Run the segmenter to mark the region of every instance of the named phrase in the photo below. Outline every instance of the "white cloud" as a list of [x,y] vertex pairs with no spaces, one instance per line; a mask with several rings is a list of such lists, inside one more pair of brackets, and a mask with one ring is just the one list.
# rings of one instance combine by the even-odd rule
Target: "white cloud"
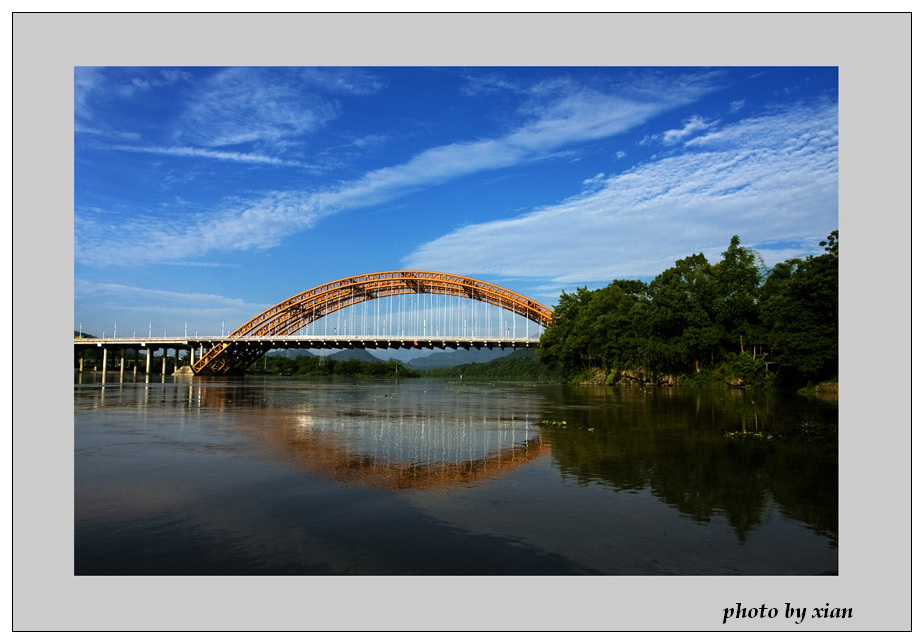
[[[654,90],[646,83],[644,102],[586,90],[567,94],[541,108],[536,103],[529,108],[534,117],[502,138],[447,144],[421,152],[406,163],[372,171],[357,180],[312,193],[279,192],[213,213],[198,214],[193,225],[138,219],[132,224],[88,227],[76,226],[76,258],[93,258],[94,263],[125,265],[147,262],[175,262],[217,250],[266,249],[314,224],[318,218],[349,208],[379,204],[411,190],[480,171],[509,167],[553,152],[566,145],[594,140],[623,132],[672,107],[702,95],[711,86],[674,81],[669,93],[662,89],[660,103],[647,96]],[[198,99],[186,121],[198,124],[203,145],[213,146],[253,138],[281,136],[287,128],[309,128],[315,125],[314,112],[293,108],[290,120],[281,117],[287,98],[271,107],[261,107],[265,98],[284,94],[277,85],[257,83],[243,70],[235,69],[224,72],[242,80],[239,85],[224,77]],[[155,148],[159,153],[204,154],[199,148]],[[272,157],[229,154],[228,160],[272,162]],[[146,254],[135,253],[134,240],[140,236],[150,241]]]
[[267,74],[265,70],[249,68],[231,68],[217,72],[202,81],[190,97],[180,120],[180,137],[201,146],[214,147],[252,143],[274,144],[312,132],[337,116],[339,110],[334,102],[316,97],[310,99],[294,88],[290,79],[283,75]]
[[714,261],[736,233],[746,245],[785,240],[812,253],[818,240],[837,227],[837,106],[814,109],[804,108],[734,124],[689,142],[684,154],[653,161],[609,178],[599,187],[560,204],[542,208],[526,216],[467,226],[423,245],[404,260],[407,267],[439,265],[450,272],[552,280],[568,284],[578,281],[609,281],[618,277],[646,277],[656,275],[684,256],[702,251]]
[[501,73],[489,73],[491,74],[465,75],[462,78],[467,82],[460,90],[463,95],[469,96],[488,95],[506,92],[518,92],[522,90],[520,85],[511,81]]
[[[289,193],[281,192],[246,202],[238,200],[239,205],[227,206],[219,212],[189,217],[192,223],[142,215],[126,217],[112,223],[91,222],[79,214],[75,217],[75,258],[79,262],[100,266],[115,265],[128,266],[149,263],[181,264],[191,258],[200,257],[212,250],[247,250],[272,248],[286,235],[310,225],[317,219],[317,205],[311,200]],[[140,254],[133,240],[140,238],[146,239],[146,251]]]
[[261,154],[237,152],[229,152],[210,149],[176,146],[172,147],[158,146],[131,146],[119,145],[110,147],[110,149],[132,152],[184,157],[194,157],[253,164],[263,164],[284,166],[305,167],[310,167],[298,161],[282,159]]
[[701,116],[694,116],[684,122],[684,127],[680,129],[672,129],[665,132],[662,136],[663,143],[667,145],[671,145],[688,138],[697,132],[717,126],[719,121],[707,122]]
[[90,115],[89,100],[91,95],[99,89],[105,79],[104,75],[96,68],[88,67],[74,67],[74,87],[75,119],[87,119]]
[[166,303],[178,303],[199,304],[206,307],[230,307],[234,308],[260,306],[246,303],[238,298],[229,298],[224,296],[204,293],[186,293],[136,287],[115,283],[103,283],[77,279],[74,286],[75,295],[87,298],[92,297],[109,298],[107,297],[135,298],[157,304]]
[[[183,335],[183,327],[177,325],[177,320],[189,320],[192,325],[186,331],[191,335],[220,335],[222,321],[226,322],[224,331],[229,332],[258,312],[266,309],[271,304],[247,302],[239,298],[232,298],[208,293],[178,292],[138,287],[115,283],[104,283],[78,279],[74,283],[75,306],[75,330],[82,325],[82,331],[95,335],[111,335],[117,325],[119,337],[130,337],[134,332],[140,337],[148,336],[149,326],[154,335],[162,335],[166,327],[168,335]],[[131,324],[137,325],[133,330]]]

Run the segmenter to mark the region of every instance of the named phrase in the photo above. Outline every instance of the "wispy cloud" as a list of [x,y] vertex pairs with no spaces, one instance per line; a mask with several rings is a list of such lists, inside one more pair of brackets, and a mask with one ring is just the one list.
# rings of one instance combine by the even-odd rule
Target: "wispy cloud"
[[[278,192],[252,200],[234,199],[235,206],[227,205],[216,213],[189,215],[191,223],[147,215],[138,215],[110,222],[85,220],[79,213],[75,216],[75,248],[77,261],[98,266],[116,265],[129,266],[150,263],[178,264],[204,255],[211,250],[234,251],[272,248],[285,236],[312,224],[319,215],[321,204],[318,199],[307,199],[300,193]],[[146,250],[140,258],[134,240],[139,238],[146,239]]]
[[137,287],[114,283],[103,283],[77,279],[75,283],[75,294],[84,297],[128,297],[146,300],[153,303],[179,303],[197,304],[207,307],[228,307],[235,308],[248,306],[253,308],[254,304],[249,304],[238,298],[229,298],[224,296],[204,293],[187,293]]
[[[140,337],[148,334],[148,320],[155,334],[160,335],[166,325],[170,335],[182,334],[182,329],[176,327],[176,321],[186,319],[197,325],[209,325],[187,329],[190,334],[219,335],[222,321],[226,321],[225,331],[230,331],[256,313],[267,308],[271,304],[264,302],[248,302],[242,299],[202,292],[179,292],[144,288],[109,282],[96,282],[78,279],[74,285],[75,302],[80,303],[74,315],[78,325],[83,316],[81,309],[93,310],[95,319],[110,319],[116,323],[129,319],[144,320],[144,328],[134,329]],[[94,335],[113,332],[113,327],[107,327],[103,332],[85,325],[83,330]],[[132,329],[119,325],[118,334],[123,337],[131,335]]]
[[100,86],[104,83],[105,77],[98,69],[90,67],[76,67],[74,71],[74,89],[75,119],[78,120],[90,118],[90,108],[88,102],[91,95],[98,90]]
[[604,180],[597,176],[586,182],[591,189],[565,202],[541,209],[523,217],[470,225],[421,246],[404,260],[405,267],[442,266],[447,271],[552,280],[568,284],[584,281],[608,281],[618,277],[650,277],[670,266],[676,259],[700,251],[715,259],[727,245],[730,226],[745,242],[790,240],[787,249],[768,252],[768,264],[795,247],[814,253],[819,222],[828,222],[832,229],[837,226],[838,148],[837,105],[827,105],[814,108],[805,107],[733,124],[687,142],[685,153],[644,164]]
[[672,129],[663,133],[662,140],[666,145],[671,145],[689,138],[698,132],[712,128],[718,125],[718,121],[708,122],[700,116],[693,116],[684,122],[684,126],[679,129]]
[[137,91],[147,91],[153,89],[167,87],[179,82],[191,80],[193,77],[191,73],[185,70],[175,69],[169,69],[165,70],[157,70],[145,76],[132,76],[127,82],[122,84],[117,88],[116,93],[122,96],[131,96]]
[[[106,68],[75,67],[75,128],[77,132],[124,138],[114,121],[124,126],[134,123],[122,120],[118,100],[134,106],[142,100],[158,106],[159,95],[154,92],[184,83],[181,100],[170,105],[180,109],[167,121],[160,121],[158,129],[148,131],[149,140],[167,148],[218,148],[240,146],[286,149],[305,136],[323,127],[339,115],[339,105],[332,96],[369,94],[380,90],[383,85],[373,73],[365,70],[294,68],[290,69],[238,68],[219,69],[213,72],[196,74],[184,69]],[[139,122],[136,127],[147,127],[149,123]]]
[[78,131],[91,132],[104,132],[110,129],[104,124],[95,124],[93,102],[100,101],[107,104],[113,95],[120,98],[132,97],[138,91],[144,92],[154,89],[170,87],[180,82],[192,79],[192,74],[188,71],[180,69],[170,69],[148,70],[144,68],[131,68],[130,77],[120,74],[117,78],[107,75],[108,68],[85,67],[74,67],[75,104],[75,118]]
[[[138,221],[130,226],[76,227],[77,259],[93,257],[94,263],[129,264],[145,262],[172,262],[203,255],[214,250],[242,250],[271,247],[285,237],[311,227],[319,218],[350,208],[379,204],[410,191],[477,172],[514,166],[574,145],[622,133],[671,108],[680,106],[705,94],[713,87],[711,78],[673,78],[669,86],[662,83],[659,92],[650,78],[629,94],[606,94],[560,83],[536,93],[552,97],[551,101],[530,103],[527,120],[501,137],[447,144],[422,151],[405,163],[372,171],[357,179],[312,192],[278,191],[214,213],[200,213],[191,224]],[[214,147],[255,138],[271,140],[289,130],[310,128],[329,115],[325,108],[294,106],[286,98],[276,101],[268,99],[287,96],[275,81],[256,83],[242,70],[227,70],[226,75],[241,75],[239,85],[225,77],[202,91],[185,117],[203,146]],[[230,153],[228,160],[271,163],[274,157],[260,155],[252,157]],[[202,155],[201,148],[157,148],[151,152]],[[134,252],[134,241],[140,235],[151,242],[145,255]],[[106,253],[95,252],[104,246]]]
[[293,86],[294,79],[251,68],[230,68],[210,76],[200,83],[189,97],[183,113],[179,119],[177,137],[205,147],[219,147],[258,142],[271,145],[312,132],[337,116],[339,109],[335,102],[317,97],[308,97]]
[[150,146],[137,145],[139,146],[117,145],[108,147],[117,150],[138,153],[144,153],[183,157],[194,157],[242,163],[300,167],[311,167],[301,162],[261,154],[223,151],[205,148]]
[[491,95],[510,91],[518,92],[522,91],[522,87],[500,73],[487,73],[489,74],[468,75],[462,76],[466,82],[460,90],[462,94],[467,96],[486,95]]

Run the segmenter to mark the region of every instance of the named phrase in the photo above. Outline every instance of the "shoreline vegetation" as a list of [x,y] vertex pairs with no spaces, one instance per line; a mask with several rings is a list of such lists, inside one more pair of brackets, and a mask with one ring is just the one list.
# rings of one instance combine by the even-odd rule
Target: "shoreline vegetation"
[[569,382],[608,385],[618,384],[722,386],[813,393],[822,396],[837,396],[838,352],[838,230],[819,243],[823,254],[786,260],[768,270],[758,252],[742,247],[738,236],[732,237],[721,261],[711,265],[701,253],[681,259],[647,284],[638,280],[617,280],[599,290],[580,288],[574,293],[563,293],[554,309],[552,323],[543,333],[537,354],[542,362]]
[[[385,377],[416,378],[420,377],[455,380],[498,381],[564,382],[564,378],[541,361],[533,349],[521,349],[507,356],[483,363],[466,363],[450,367],[441,367],[424,370],[416,369],[396,360],[375,362],[356,359],[341,360],[316,356],[300,356],[296,358],[276,355],[260,361],[248,370],[247,374],[306,378],[336,376],[381,378]],[[750,384],[729,383],[714,374],[696,380],[682,377],[674,377],[655,382],[629,377],[616,379],[601,369],[595,368],[580,372],[568,382],[575,385],[602,386],[710,386],[734,388],[749,388]],[[836,378],[829,381],[808,384],[798,390],[801,394],[836,400],[838,395],[838,383]]]

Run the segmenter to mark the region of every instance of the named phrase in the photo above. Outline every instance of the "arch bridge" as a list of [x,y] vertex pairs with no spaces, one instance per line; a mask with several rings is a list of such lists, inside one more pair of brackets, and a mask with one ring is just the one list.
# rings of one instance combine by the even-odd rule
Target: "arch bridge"
[[402,295],[422,295],[451,296],[485,303],[524,318],[540,327],[547,327],[553,318],[551,309],[529,298],[497,285],[467,277],[439,272],[417,271],[393,271],[357,275],[330,282],[295,295],[267,309],[212,345],[191,367],[198,375],[220,375],[242,372],[273,347],[295,346],[334,347],[402,348],[465,348],[495,346],[513,347],[537,345],[538,340],[476,336],[474,318],[471,326],[451,337],[443,333],[435,335],[431,318],[431,333],[421,332],[418,326],[415,333],[394,335],[367,333],[307,338],[293,335],[299,330],[338,311],[364,302]]

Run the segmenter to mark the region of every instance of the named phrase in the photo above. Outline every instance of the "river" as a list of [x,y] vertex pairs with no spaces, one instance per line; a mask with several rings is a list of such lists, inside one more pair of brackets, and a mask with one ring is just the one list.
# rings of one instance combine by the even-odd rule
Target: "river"
[[75,575],[818,575],[838,573],[837,403],[771,396],[747,390],[715,391],[682,388],[578,387],[555,384],[468,382],[448,380],[303,380],[291,378],[199,379],[158,376],[101,380],[88,372],[75,378]]

